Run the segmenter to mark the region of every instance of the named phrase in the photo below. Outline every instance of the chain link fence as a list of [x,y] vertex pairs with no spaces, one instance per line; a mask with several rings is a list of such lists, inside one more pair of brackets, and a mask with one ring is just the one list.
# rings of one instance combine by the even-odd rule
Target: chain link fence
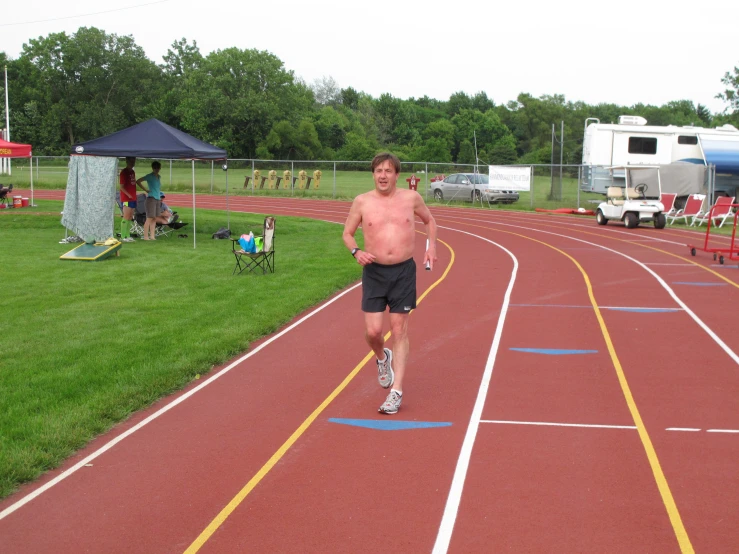
[[[230,159],[226,161],[195,161],[194,181],[196,193],[259,196],[320,198],[349,200],[374,188],[369,161],[305,161],[283,160]],[[518,200],[510,204],[495,204],[478,198],[476,204],[480,206],[519,210],[570,208],[592,208],[604,198],[602,194],[582,190],[584,166],[563,164],[512,166],[525,167],[531,170],[530,191],[518,191]],[[417,189],[430,205],[473,205],[473,197],[435,200],[431,187],[435,181],[456,173],[488,173],[488,166],[426,162],[402,162],[398,186]],[[0,182],[22,188],[29,186],[31,168],[34,173],[34,189],[62,189],[66,187],[69,157],[36,156],[30,160],[20,159],[13,160],[12,175],[0,175]],[[159,160],[162,164],[161,172],[163,192],[191,192],[193,187],[192,161],[187,160]],[[135,169],[138,175],[148,174],[152,160],[138,157]],[[125,162],[121,158],[121,169]]]

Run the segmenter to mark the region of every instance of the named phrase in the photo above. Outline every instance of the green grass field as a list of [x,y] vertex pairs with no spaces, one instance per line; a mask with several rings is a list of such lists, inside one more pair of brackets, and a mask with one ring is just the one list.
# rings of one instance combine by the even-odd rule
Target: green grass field
[[[5,290],[0,328],[3,344],[0,362],[0,498],[59,463],[97,435],[165,395],[179,389],[217,365],[247,350],[249,343],[278,329],[298,314],[361,277],[361,268],[347,257],[339,225],[305,219],[278,217],[276,227],[276,273],[266,275],[245,274],[232,276],[234,262],[230,240],[213,240],[210,235],[226,223],[224,213],[197,210],[197,249],[193,249],[192,240],[175,237],[123,245],[120,256],[97,262],[63,261],[58,257],[76,246],[57,243],[65,235],[60,223],[61,202],[38,201],[38,207],[0,212],[0,280]],[[260,230],[262,215],[230,213],[231,228],[235,231]],[[311,236],[311,250],[304,249],[304,236]]]

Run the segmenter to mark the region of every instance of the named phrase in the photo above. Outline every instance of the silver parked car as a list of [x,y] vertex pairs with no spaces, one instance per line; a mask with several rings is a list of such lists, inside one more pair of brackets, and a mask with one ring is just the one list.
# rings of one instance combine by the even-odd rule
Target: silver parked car
[[519,200],[519,192],[512,190],[505,190],[497,188],[490,184],[489,176],[484,174],[456,173],[448,176],[441,181],[431,183],[431,189],[435,200],[439,201],[448,200],[455,200],[466,201],[481,200],[493,203],[505,203],[510,204]]

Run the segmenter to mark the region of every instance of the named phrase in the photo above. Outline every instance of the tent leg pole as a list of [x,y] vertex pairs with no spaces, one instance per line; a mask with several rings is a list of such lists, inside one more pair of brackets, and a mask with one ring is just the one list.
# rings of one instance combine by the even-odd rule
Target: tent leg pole
[[195,167],[194,160],[191,160],[192,174],[192,178],[193,212],[193,248],[196,249],[196,210],[195,187]]

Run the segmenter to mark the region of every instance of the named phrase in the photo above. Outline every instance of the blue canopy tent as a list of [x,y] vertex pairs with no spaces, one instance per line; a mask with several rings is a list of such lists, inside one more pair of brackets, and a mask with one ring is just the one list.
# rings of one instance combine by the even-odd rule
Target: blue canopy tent
[[170,126],[156,119],[151,119],[144,122],[103,137],[74,145],[72,156],[125,157],[134,157],[172,159],[192,159],[193,228],[193,243],[196,248],[195,231],[195,160],[227,160],[226,151],[199,140],[184,132]]

